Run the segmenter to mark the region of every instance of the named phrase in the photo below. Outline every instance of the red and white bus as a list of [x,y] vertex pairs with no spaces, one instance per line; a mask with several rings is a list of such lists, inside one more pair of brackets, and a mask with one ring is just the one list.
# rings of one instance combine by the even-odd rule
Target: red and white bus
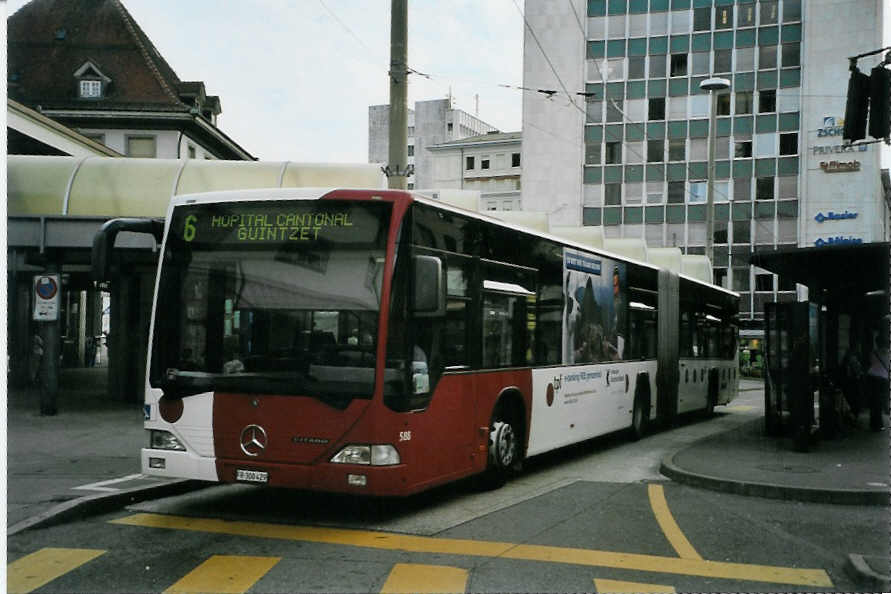
[[499,221],[406,191],[278,189],[206,193],[174,197],[167,214],[155,296],[145,402],[148,445],[141,453],[144,474],[376,495],[406,495],[483,472],[497,484],[518,469],[523,459],[624,428],[639,438],[651,423],[670,421],[678,414],[726,403],[736,395],[737,294],[674,272]]

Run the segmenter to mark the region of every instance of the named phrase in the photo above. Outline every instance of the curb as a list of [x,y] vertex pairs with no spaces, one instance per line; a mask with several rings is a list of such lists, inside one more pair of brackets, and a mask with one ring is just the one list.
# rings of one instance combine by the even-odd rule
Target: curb
[[756,496],[765,498],[806,502],[852,505],[866,505],[887,506],[891,500],[891,493],[886,491],[843,489],[822,489],[806,487],[797,487],[773,483],[751,482],[740,481],[687,471],[676,465],[673,460],[679,452],[674,452],[664,457],[660,465],[660,473],[672,480],[680,483],[711,490],[747,496]]
[[879,573],[872,568],[864,555],[856,554],[848,554],[845,566],[845,572],[861,586],[876,592],[886,592],[891,581],[891,576]]
[[189,479],[182,479],[159,485],[139,487],[112,493],[102,493],[85,496],[59,504],[35,516],[28,518],[8,527],[6,534],[10,536],[26,530],[54,525],[64,522],[109,512],[127,505],[157,498],[177,495],[209,486],[211,483]]

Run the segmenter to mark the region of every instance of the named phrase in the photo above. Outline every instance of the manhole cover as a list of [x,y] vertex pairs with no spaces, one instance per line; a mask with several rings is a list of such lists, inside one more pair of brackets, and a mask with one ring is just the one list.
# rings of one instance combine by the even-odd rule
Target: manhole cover
[[772,464],[766,464],[762,465],[758,465],[757,468],[767,471],[772,472],[795,473],[815,473],[819,471],[814,468],[806,466],[796,465]]

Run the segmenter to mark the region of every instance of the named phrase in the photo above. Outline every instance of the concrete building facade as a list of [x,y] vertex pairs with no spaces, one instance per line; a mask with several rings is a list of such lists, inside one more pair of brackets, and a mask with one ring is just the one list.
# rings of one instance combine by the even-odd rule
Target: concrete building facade
[[[706,191],[710,98],[698,85],[711,75],[729,79],[732,87],[717,100],[714,253],[714,281],[741,293],[741,317],[758,320],[767,301],[795,299],[796,285],[749,265],[751,254],[767,250],[888,240],[882,221],[888,218],[880,178],[880,145],[845,147],[841,140],[850,57],[882,48],[882,4],[881,0],[575,0],[565,3],[526,2],[524,87],[556,92],[523,94],[523,209],[551,212],[552,225],[602,225],[605,237],[644,238],[650,246],[677,246],[689,254],[703,254],[706,236]],[[859,68],[866,73],[883,59],[882,54],[860,59]]]
[[472,190],[481,192],[479,210],[522,211],[521,194],[521,147],[522,141],[520,132],[502,133],[494,131],[486,134],[438,144],[428,147],[432,173],[431,188]]
[[[408,141],[408,165],[414,165],[414,175],[408,178],[409,189],[434,187],[430,155],[426,148],[445,142],[461,139],[486,133],[495,128],[477,117],[454,107],[450,98],[415,102],[414,109],[408,109],[407,137]],[[388,164],[389,159],[389,105],[375,105],[369,107],[368,132],[368,163]]]

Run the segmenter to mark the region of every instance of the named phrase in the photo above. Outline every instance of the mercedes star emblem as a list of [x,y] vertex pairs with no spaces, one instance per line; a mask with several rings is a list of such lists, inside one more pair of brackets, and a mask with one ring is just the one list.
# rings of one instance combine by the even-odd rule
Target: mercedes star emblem
[[240,443],[241,449],[247,456],[256,457],[266,448],[267,442],[267,436],[265,431],[260,425],[252,424],[245,427],[242,431],[240,437]]

